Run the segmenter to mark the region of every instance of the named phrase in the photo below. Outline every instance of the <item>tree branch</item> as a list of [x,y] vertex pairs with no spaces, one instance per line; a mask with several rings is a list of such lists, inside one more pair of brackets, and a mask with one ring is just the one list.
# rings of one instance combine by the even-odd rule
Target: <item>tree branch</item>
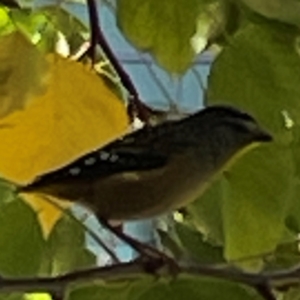
[[269,285],[266,283],[267,284],[263,284],[256,286],[257,293],[258,292],[264,299],[269,300],[276,300],[276,297],[273,292]]
[[69,285],[71,285],[94,280],[103,280],[108,281],[112,279],[124,279],[137,278],[141,276],[141,274],[145,274],[144,266],[142,264],[135,262],[125,263],[107,266],[69,273],[65,275],[54,277],[25,278],[15,279],[0,277],[0,292],[10,292],[33,293],[45,292],[51,294],[60,294],[66,290]]
[[[0,278],[0,292],[13,292],[30,293],[45,292],[54,295],[62,295],[70,285],[98,280],[103,280],[107,282],[113,280],[119,280],[138,279],[147,275],[151,275],[147,270],[143,261],[135,261],[133,262],[123,263],[114,265],[73,272],[65,275],[54,277],[26,278],[10,279],[12,278]],[[300,267],[288,270],[269,272],[256,273],[244,272],[236,269],[197,264],[195,265],[180,265],[180,273],[185,274],[202,277],[203,276],[221,279],[246,285],[255,289],[267,300],[276,300],[272,289],[280,289],[283,283],[286,288],[290,282],[292,287],[296,282],[300,285]],[[166,263],[159,259],[150,260],[156,268],[153,274],[159,274],[170,275],[166,268]]]

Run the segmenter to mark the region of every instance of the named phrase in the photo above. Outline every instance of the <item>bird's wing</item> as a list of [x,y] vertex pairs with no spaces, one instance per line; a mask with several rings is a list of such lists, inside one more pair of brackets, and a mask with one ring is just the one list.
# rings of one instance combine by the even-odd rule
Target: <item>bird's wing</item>
[[111,143],[99,149],[93,151],[81,157],[67,165],[61,168],[40,176],[32,183],[22,188],[23,191],[32,189],[36,186],[40,186],[55,183],[59,183],[66,180],[87,180],[99,179],[119,173],[124,172],[149,170],[161,168],[165,166],[170,158],[171,154],[177,152],[181,152],[184,146],[181,142],[181,138],[176,137],[176,127],[181,126],[181,122],[176,121],[174,122],[168,122],[152,127],[147,127],[127,135],[122,138]]
[[90,180],[103,178],[115,174],[123,172],[138,171],[153,169],[163,167],[167,163],[168,157],[164,151],[162,152],[158,150],[156,141],[158,137],[155,132],[151,129],[142,130],[132,133],[119,140],[113,142],[102,148],[93,151],[81,157],[67,165],[61,168],[37,177],[35,181],[21,189],[22,191],[34,189],[34,186],[38,186],[61,182],[66,180],[79,179]]

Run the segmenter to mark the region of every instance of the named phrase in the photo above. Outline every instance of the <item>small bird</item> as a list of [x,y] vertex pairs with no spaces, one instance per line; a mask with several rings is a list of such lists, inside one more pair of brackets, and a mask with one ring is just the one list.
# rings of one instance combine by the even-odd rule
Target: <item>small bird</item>
[[251,146],[264,142],[272,141],[272,137],[268,132],[261,128],[252,116],[233,107],[217,105],[208,107],[190,116],[178,121],[167,122],[151,127],[145,127],[79,158],[66,166],[41,176],[28,185],[19,188],[19,193],[35,193],[81,203],[94,211],[98,217],[108,220],[117,220],[121,221],[148,218],[181,208],[199,197],[212,181],[232,160]]

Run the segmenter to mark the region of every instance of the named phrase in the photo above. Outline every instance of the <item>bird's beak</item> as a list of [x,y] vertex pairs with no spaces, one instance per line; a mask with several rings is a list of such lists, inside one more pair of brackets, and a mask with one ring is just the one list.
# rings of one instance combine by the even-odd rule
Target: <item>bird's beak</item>
[[255,135],[256,140],[259,142],[269,142],[273,141],[273,137],[270,133],[263,129],[259,128],[257,128]]

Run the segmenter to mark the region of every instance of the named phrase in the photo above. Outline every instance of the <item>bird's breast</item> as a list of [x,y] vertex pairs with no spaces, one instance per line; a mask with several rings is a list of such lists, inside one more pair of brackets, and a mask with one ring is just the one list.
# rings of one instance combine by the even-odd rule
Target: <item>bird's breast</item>
[[192,159],[185,157],[178,156],[165,167],[148,171],[128,172],[117,174],[93,183],[90,199],[85,199],[86,204],[90,206],[100,215],[106,218],[121,220],[146,218],[154,216],[179,208],[192,201],[201,193],[210,177],[209,166],[204,162],[201,164]]

